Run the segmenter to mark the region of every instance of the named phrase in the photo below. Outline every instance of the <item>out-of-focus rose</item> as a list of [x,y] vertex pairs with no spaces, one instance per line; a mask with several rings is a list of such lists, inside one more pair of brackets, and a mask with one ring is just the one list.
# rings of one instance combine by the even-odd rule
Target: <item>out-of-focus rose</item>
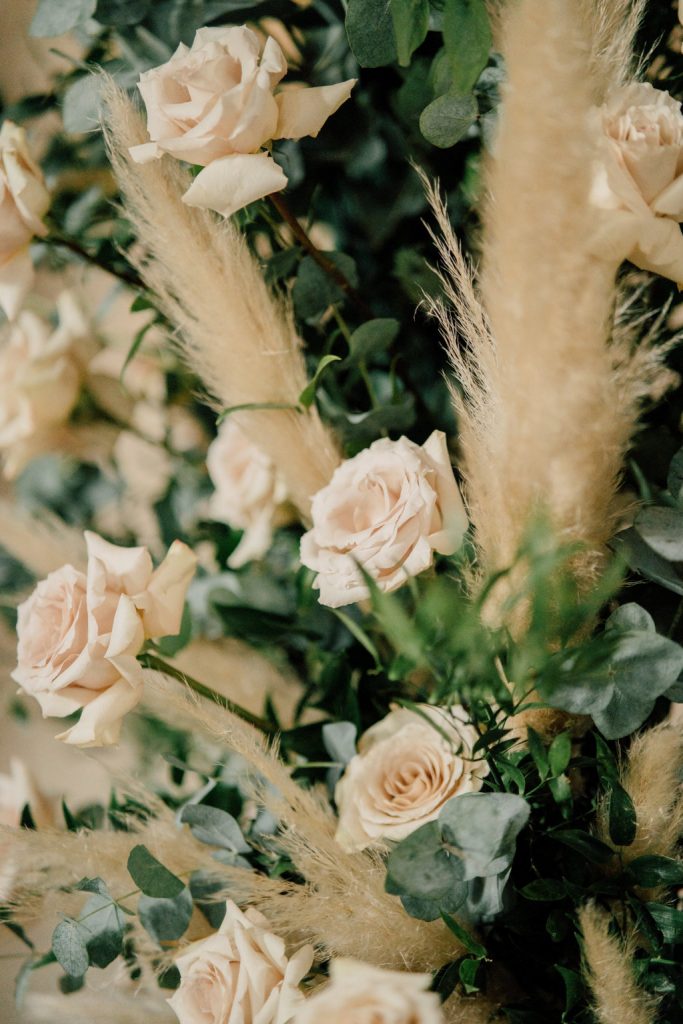
[[210,445],[207,456],[208,472],[216,490],[211,499],[208,513],[213,518],[245,532],[229,561],[230,568],[237,568],[249,561],[263,556],[271,545],[274,526],[286,520],[286,488],[283,478],[267,455],[248,439],[233,420],[229,419],[221,424],[217,437]]
[[27,309],[21,312],[16,322],[5,327],[5,336],[0,342],[0,449],[5,455],[4,473],[12,478],[31,457],[47,445],[53,430],[67,420],[78,399],[86,361],[94,344],[90,326],[71,292],[63,292],[57,300],[58,324],[57,328]]
[[181,977],[181,984],[169,1001],[181,1024],[286,1024],[304,1000],[298,986],[312,964],[313,949],[306,945],[288,960],[284,941],[269,930],[267,918],[252,908],[243,913],[232,901],[227,901],[225,919],[218,932],[189,946],[176,961]]
[[383,591],[392,591],[432,565],[434,551],[450,555],[458,548],[468,525],[461,496],[451,468],[444,433],[435,430],[422,447],[404,437],[396,441],[381,439],[337,468],[330,483],[315,495],[312,502],[312,529],[303,536],[301,543],[301,562],[318,573],[313,585],[320,590],[320,603],[332,607],[338,607],[367,598],[368,591],[356,563],[361,565]]
[[636,83],[614,92],[603,106],[593,112],[595,129],[599,139],[599,159],[596,166],[591,196],[592,202],[602,212],[597,223],[594,250],[598,256],[618,263],[627,258],[640,268],[657,273],[683,285],[683,235],[679,224],[683,221],[683,117],[680,104],[667,93],[647,83]]
[[335,799],[340,813],[336,839],[346,850],[358,850],[383,840],[399,841],[424,824],[437,818],[443,805],[455,795],[479,791],[489,768],[484,760],[472,760],[472,749],[478,737],[476,729],[467,722],[467,715],[461,707],[441,708],[423,705],[420,714],[404,708],[394,710],[364,733],[358,744],[358,754],[352,758],[336,788]]
[[86,531],[88,558],[87,575],[67,564],[40,582],[18,611],[18,664],[11,677],[41,705],[44,717],[64,717],[83,708],[79,722],[58,737],[68,743],[83,746],[101,746],[117,742],[123,717],[139,702],[142,694],[142,671],[136,657],[145,639],[178,633],[187,589],[197,561],[190,548],[176,540],[156,571],[146,548],[120,548]]
[[[39,829],[55,824],[51,806],[37,787],[31,774],[24,762],[17,758],[10,758],[10,774],[0,774],[0,825],[20,827],[24,807],[29,807],[32,820]],[[18,867],[12,856],[11,846],[0,837],[0,903],[10,898]]]
[[227,217],[249,203],[286,187],[287,177],[265,149],[270,140],[316,136],[329,116],[347,99],[356,80],[315,88],[284,88],[274,92],[287,72],[287,63],[279,44],[269,36],[262,47],[258,35],[245,26],[199,28],[190,49],[182,43],[168,62],[141,74],[139,89],[146,104],[150,142],[131,148],[132,157],[142,163],[167,153],[179,159],[203,168],[183,198],[187,204],[213,210]]
[[18,313],[24,298],[33,283],[34,272],[29,250],[30,242],[34,236],[43,236],[48,232],[42,220],[50,205],[50,198],[40,169],[32,159],[28,147],[25,130],[10,121],[5,121],[0,129],[0,305],[9,319],[14,319]]
[[432,980],[431,975],[387,970],[350,959],[338,959],[331,962],[329,983],[309,997],[295,1016],[292,1024],[381,1024],[443,1024],[444,1020],[438,995],[429,990]]

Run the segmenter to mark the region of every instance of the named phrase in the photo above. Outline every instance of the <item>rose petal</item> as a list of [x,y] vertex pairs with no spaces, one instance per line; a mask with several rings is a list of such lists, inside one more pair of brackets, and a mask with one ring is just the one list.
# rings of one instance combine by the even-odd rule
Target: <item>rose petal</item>
[[179,541],[174,541],[163,561],[153,573],[150,581],[144,592],[135,599],[136,606],[141,612],[144,635],[148,637],[159,637],[177,634],[180,629],[187,589],[196,569],[197,557],[187,545]]
[[182,198],[187,205],[213,210],[226,218],[253,201],[286,188],[288,178],[271,157],[265,154],[235,154],[216,160],[201,171]]
[[275,98],[279,108],[279,117],[274,139],[299,139],[305,136],[316,137],[329,117],[348,99],[357,79],[352,79],[340,83],[321,87],[283,89]]
[[19,313],[24,299],[32,286],[34,278],[34,270],[28,247],[27,246],[0,265],[0,305],[9,320],[14,320]]
[[83,709],[78,723],[63,733],[59,734],[56,738],[68,744],[83,747],[105,746],[117,743],[120,735],[122,720],[140,701],[143,691],[142,684],[132,685],[127,679],[121,679],[118,683],[103,691]]

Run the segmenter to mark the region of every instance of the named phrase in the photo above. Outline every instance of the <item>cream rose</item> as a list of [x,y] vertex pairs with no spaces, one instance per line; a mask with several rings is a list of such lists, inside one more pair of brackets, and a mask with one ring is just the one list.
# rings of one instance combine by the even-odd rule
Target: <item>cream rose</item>
[[459,705],[448,709],[422,705],[419,712],[401,708],[395,709],[364,733],[358,744],[358,753],[348,764],[335,792],[339,821],[336,838],[345,850],[357,850],[384,840],[400,841],[420,826],[437,818],[443,805],[455,795],[479,791],[488,770],[485,760],[472,760],[472,749],[478,737],[476,729],[468,723],[465,711]]
[[359,601],[369,595],[356,563],[361,564],[383,591],[392,591],[432,565],[434,552],[451,555],[458,547],[468,526],[465,510],[451,467],[444,433],[435,430],[422,447],[404,437],[396,441],[381,439],[337,468],[330,483],[313,497],[311,514],[314,527],[301,540],[301,562],[318,573],[313,585],[320,590],[320,604],[336,607]]
[[10,320],[15,318],[33,282],[34,272],[28,246],[34,236],[43,236],[48,232],[42,220],[50,205],[50,198],[40,169],[33,160],[30,154],[24,129],[9,121],[5,121],[0,130],[0,305]]
[[313,948],[306,945],[288,960],[283,939],[269,931],[267,919],[253,908],[243,912],[231,901],[227,901],[225,919],[218,932],[189,946],[175,961],[181,976],[180,986],[169,1001],[181,1024],[286,1024],[304,1000],[298,986],[312,965]]
[[211,499],[209,513],[212,518],[244,531],[244,535],[229,560],[230,568],[237,568],[249,561],[263,556],[270,547],[274,525],[287,519],[284,503],[286,499],[286,487],[283,478],[268,456],[248,439],[233,420],[228,419],[220,427],[216,438],[209,447],[207,455],[207,470],[216,490]]
[[270,140],[316,136],[329,116],[336,111],[349,96],[355,80],[316,88],[293,88],[275,91],[287,71],[287,62],[278,42],[268,36],[262,48],[258,35],[245,26],[199,28],[190,49],[182,43],[167,63],[142,74],[138,85],[146,107],[151,142],[131,148],[132,157],[142,163],[166,154],[203,168],[183,198],[187,204],[213,210],[227,217],[247,204],[286,187],[287,177],[265,149]]
[[49,575],[18,608],[18,664],[11,677],[40,704],[44,717],[63,717],[83,708],[79,722],[57,738],[78,746],[103,746],[118,741],[122,719],[140,700],[142,693],[142,671],[136,658],[146,638],[176,634],[180,627],[186,590],[195,568],[196,558],[187,546],[176,540],[156,571],[146,548],[121,548],[88,531],[86,537],[88,556],[87,575],[67,565]]
[[34,454],[49,445],[53,430],[67,420],[79,397],[84,368],[93,342],[90,327],[71,292],[63,292],[57,300],[58,324],[56,328],[32,312],[25,310],[20,313],[16,322],[5,327],[5,337],[0,342],[0,449],[4,454],[5,476],[13,477]]
[[680,104],[667,93],[647,83],[636,83],[614,92],[602,107],[594,111],[593,118],[599,141],[599,159],[596,166],[591,196],[593,204],[602,212],[597,224],[595,248],[596,255],[618,263],[627,258],[637,266],[664,276],[683,286],[683,235],[679,224],[683,221],[683,117]]
[[428,991],[432,981],[431,975],[387,970],[350,959],[333,960],[330,966],[330,981],[306,1000],[304,1006],[297,1012],[292,1024],[412,1024],[445,1024],[438,994]]

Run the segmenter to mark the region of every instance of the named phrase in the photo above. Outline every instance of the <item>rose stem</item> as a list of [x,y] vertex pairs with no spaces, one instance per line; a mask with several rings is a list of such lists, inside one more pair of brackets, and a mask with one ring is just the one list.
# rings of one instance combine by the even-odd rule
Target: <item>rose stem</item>
[[261,731],[268,734],[273,734],[279,730],[275,725],[253,714],[180,670],[169,664],[151,652],[144,652],[140,657],[140,661],[143,666],[163,673],[182,683],[200,696],[217,704]]
[[349,281],[344,274],[322,251],[317,248],[281,196],[272,193],[268,198],[282,219],[290,228],[296,239],[320,267],[342,290],[353,302],[366,319],[372,319],[376,316],[371,308]]
[[88,251],[75,240],[58,233],[53,232],[43,239],[44,243],[65,248],[77,255],[87,262],[103,270],[132,287],[140,290],[144,288],[143,282],[135,273],[123,270],[117,270]]

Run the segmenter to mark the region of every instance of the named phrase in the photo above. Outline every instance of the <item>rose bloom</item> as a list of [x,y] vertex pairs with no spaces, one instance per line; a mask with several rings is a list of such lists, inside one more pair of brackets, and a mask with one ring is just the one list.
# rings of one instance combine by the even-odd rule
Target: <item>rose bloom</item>
[[313,958],[312,946],[304,946],[288,960],[283,939],[269,931],[267,919],[253,908],[243,912],[231,901],[226,902],[226,915],[218,932],[189,946],[175,961],[181,976],[180,986],[168,1002],[182,1024],[286,1024],[303,1001],[303,995],[297,987],[310,968]]
[[435,992],[428,991],[432,981],[431,975],[387,970],[350,959],[341,959],[330,962],[330,982],[309,997],[295,1016],[292,1024],[378,1024],[445,1024],[439,997]]
[[5,121],[0,130],[0,305],[10,320],[15,318],[35,277],[28,246],[33,237],[47,235],[47,230],[42,220],[50,205],[50,198],[40,169],[33,160],[28,148],[25,130],[10,121]]
[[138,86],[147,109],[147,125],[151,142],[131,148],[132,157],[142,163],[166,154],[203,168],[183,198],[187,204],[217,211],[226,217],[249,203],[284,188],[288,179],[264,148],[270,140],[316,136],[326,121],[349,96],[355,80],[316,88],[294,87],[275,91],[287,71],[287,61],[277,41],[268,36],[262,48],[258,35],[245,26],[199,28],[190,49],[182,43],[167,63],[143,73]]
[[591,197],[592,201],[602,212],[597,228],[595,255],[620,263],[625,257],[640,268],[651,271],[683,285],[683,235],[679,224],[683,221],[683,117],[680,104],[667,93],[647,83],[636,83],[616,91],[593,115],[600,142],[599,161],[596,167]]
[[233,420],[229,419],[221,424],[216,438],[209,447],[207,455],[207,468],[215,490],[209,506],[209,514],[212,518],[244,531],[243,537],[227,563],[232,568],[237,568],[251,560],[261,558],[271,545],[274,526],[288,519],[285,506],[286,490],[284,480],[269,457],[249,440]]
[[53,430],[67,420],[78,399],[89,347],[93,345],[90,327],[72,294],[64,291],[57,300],[59,322],[56,329],[46,320],[27,310],[22,311],[15,323],[6,326],[4,338],[0,343],[0,449],[5,455],[4,473],[12,478],[32,456],[50,444]]
[[313,527],[301,540],[301,562],[318,573],[313,585],[320,590],[320,604],[338,607],[366,598],[369,592],[355,563],[360,563],[383,591],[392,591],[432,565],[434,552],[450,555],[459,547],[467,526],[466,512],[451,467],[444,433],[435,430],[422,447],[402,436],[397,442],[382,438],[337,468],[330,483],[313,497],[311,512]]
[[146,548],[123,548],[111,544],[95,534],[85,532],[88,554],[87,575],[68,564],[47,576],[18,608],[18,664],[11,677],[40,704],[44,717],[63,717],[83,708],[79,722],[57,737],[68,743],[83,746],[101,746],[117,742],[123,717],[138,703],[142,695],[142,670],[136,658],[146,638],[176,634],[180,628],[186,590],[194,571],[196,558],[186,545],[176,540],[156,571]]
[[478,737],[477,730],[468,723],[465,711],[457,705],[449,709],[422,705],[420,713],[404,708],[395,709],[364,733],[358,744],[358,754],[351,759],[337,785],[335,795],[339,816],[336,838],[345,850],[354,851],[384,840],[400,841],[422,825],[437,818],[443,805],[454,796],[479,791],[489,768],[484,760],[472,760],[472,749]]

